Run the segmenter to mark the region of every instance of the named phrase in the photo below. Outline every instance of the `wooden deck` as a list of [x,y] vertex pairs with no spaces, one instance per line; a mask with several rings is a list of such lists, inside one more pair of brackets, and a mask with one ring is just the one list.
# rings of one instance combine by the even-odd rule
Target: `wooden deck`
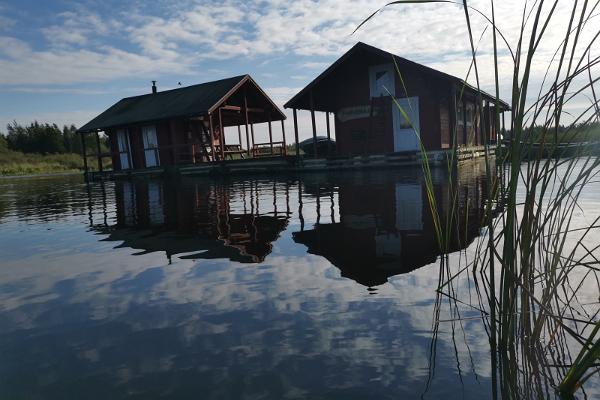
[[[381,169],[398,168],[410,166],[420,166],[423,161],[421,152],[407,152],[376,155],[368,155],[349,157],[308,158],[289,156],[263,157],[257,158],[228,160],[203,163],[141,169],[134,169],[117,171],[87,172],[87,179],[91,181],[101,180],[124,179],[139,177],[185,176],[192,175],[213,175],[264,174],[299,173],[315,171],[323,171],[361,169]],[[485,150],[483,146],[457,149],[456,164],[460,165],[464,161],[485,156]],[[431,166],[447,167],[451,159],[451,154],[449,150],[427,152],[427,156]],[[490,148],[490,155],[494,156],[494,149]]]

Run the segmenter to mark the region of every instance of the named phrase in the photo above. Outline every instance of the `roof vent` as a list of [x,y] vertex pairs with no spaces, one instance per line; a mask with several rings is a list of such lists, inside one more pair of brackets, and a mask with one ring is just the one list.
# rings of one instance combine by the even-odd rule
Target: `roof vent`
[[154,79],[152,82],[152,94],[156,94],[157,92],[156,82]]

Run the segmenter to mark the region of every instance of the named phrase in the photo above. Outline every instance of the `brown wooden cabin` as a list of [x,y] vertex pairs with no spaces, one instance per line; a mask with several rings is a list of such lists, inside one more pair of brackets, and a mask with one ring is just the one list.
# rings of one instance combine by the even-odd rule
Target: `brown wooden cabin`
[[[98,169],[102,171],[102,157],[111,157],[114,170],[138,169],[183,164],[193,164],[230,158],[285,154],[284,114],[248,74],[225,79],[159,92],[153,82],[152,93],[122,99],[79,129],[83,141],[86,134],[103,132],[109,136],[110,153],[101,155],[98,135],[96,139],[98,143]],[[254,124],[267,123],[269,127],[269,143],[257,143],[254,139]],[[222,130],[228,127],[237,127],[237,143],[227,143]],[[281,121],[282,141],[273,141],[272,121]],[[85,166],[87,171],[87,157],[84,153]]]
[[[293,109],[295,123],[298,110],[310,110],[312,119],[312,135],[316,139],[315,112],[326,112],[327,136],[330,137],[329,112],[335,115],[335,136],[338,155],[349,156],[365,154],[381,154],[412,151],[421,151],[416,129],[426,150],[441,150],[451,148],[455,139],[457,147],[479,146],[485,143],[484,136],[490,144],[496,141],[497,134],[495,97],[474,88],[461,79],[394,55],[360,41],[284,105],[284,107]],[[499,114],[510,109],[507,103],[499,101]],[[398,105],[405,111],[406,115],[400,113]],[[483,110],[479,109],[479,104],[483,104]]]

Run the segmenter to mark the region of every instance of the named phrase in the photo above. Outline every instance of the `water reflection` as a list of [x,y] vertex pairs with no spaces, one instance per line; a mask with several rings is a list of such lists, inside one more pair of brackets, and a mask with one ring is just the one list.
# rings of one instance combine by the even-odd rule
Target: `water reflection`
[[[0,225],[0,355],[0,398],[187,398],[232,399],[247,398],[376,399],[419,398],[427,385],[427,399],[452,393],[461,398],[489,398],[489,346],[483,325],[475,318],[464,323],[469,352],[446,326],[436,331],[435,374],[430,379],[431,331],[439,269],[432,263],[438,253],[420,169],[389,172],[314,174],[292,178],[260,178],[216,180],[198,178],[167,181],[108,182],[87,187],[80,181],[56,180],[39,185],[26,182],[0,183],[0,196],[6,206]],[[441,175],[435,177],[435,197],[444,205],[447,185],[459,185],[461,225],[456,227],[452,248],[464,247],[478,234],[485,184],[478,170],[473,170],[451,184]],[[469,281],[458,281],[456,289],[470,294]],[[374,296],[364,288],[379,285]],[[45,204],[45,197],[61,204]]]
[[[181,259],[225,259],[242,263],[262,263],[272,251],[273,244],[289,226],[294,207],[300,225],[291,228],[293,241],[306,247],[308,253],[323,257],[340,270],[342,275],[368,287],[384,284],[390,276],[409,272],[434,262],[440,254],[425,184],[418,169],[382,174],[313,174],[297,179],[273,181],[250,180],[239,183],[187,179],[180,182],[148,181],[118,181],[115,185],[116,224],[90,222],[93,229],[109,236],[102,240],[122,242],[116,247],[140,250],[137,254],[164,252],[170,264],[174,255]],[[483,215],[483,177],[475,173],[462,175],[457,195],[457,220],[461,222],[452,233],[449,251],[455,251],[465,247],[478,235]],[[434,181],[434,193],[442,215],[449,214],[448,187],[456,184],[439,175]]]

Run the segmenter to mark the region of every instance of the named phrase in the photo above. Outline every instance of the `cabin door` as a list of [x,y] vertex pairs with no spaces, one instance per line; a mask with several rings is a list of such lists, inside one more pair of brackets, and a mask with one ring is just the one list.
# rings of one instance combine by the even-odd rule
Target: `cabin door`
[[157,139],[157,135],[155,126],[147,126],[142,128],[143,143],[144,145],[145,163],[146,167],[154,167],[159,165],[158,143]]
[[129,136],[127,131],[123,129],[117,131],[117,139],[118,149],[120,161],[120,168],[123,170],[131,168],[130,155],[130,147]]
[[412,151],[416,151],[420,150],[420,141],[418,135],[420,135],[419,112],[419,104],[418,97],[412,97],[408,98],[400,98],[396,99],[397,103],[392,101],[393,126],[394,140],[394,152]]

